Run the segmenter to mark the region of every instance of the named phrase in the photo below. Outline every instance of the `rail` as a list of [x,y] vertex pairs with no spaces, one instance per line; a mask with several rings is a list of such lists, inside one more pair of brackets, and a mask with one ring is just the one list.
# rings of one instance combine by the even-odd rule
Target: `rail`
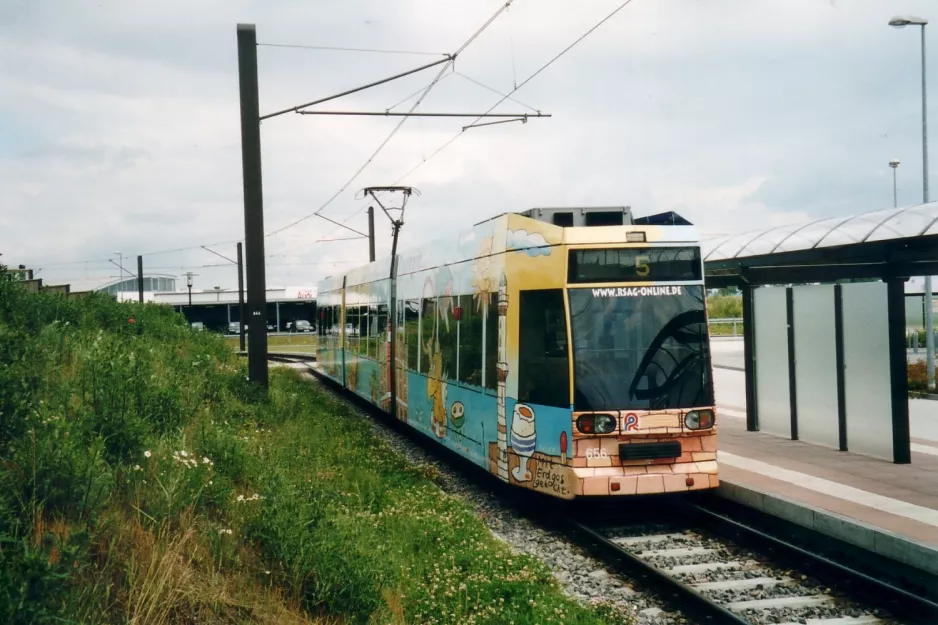
[[743,324],[743,319],[741,318],[727,318],[709,319],[708,323],[711,335],[719,336],[724,334],[721,332],[714,332],[716,326],[721,328],[732,325],[732,336],[736,337],[739,336],[739,332],[738,327]]
[[[820,609],[827,613],[815,622],[891,624],[884,611],[906,623],[938,623],[938,605],[927,597],[904,588],[908,582],[893,583],[794,542],[800,539],[789,536],[783,538],[764,529],[750,517],[744,521],[702,502],[673,499],[671,515],[671,521],[653,523],[654,530],[646,522],[622,524],[621,518],[585,522],[574,518],[559,519],[559,525],[570,537],[598,558],[633,579],[649,585],[696,622],[739,625],[763,622],[805,622]],[[704,571],[726,571],[730,576],[711,576]],[[861,612],[867,613],[861,620],[844,620]],[[766,610],[771,611],[773,620],[764,621]]]

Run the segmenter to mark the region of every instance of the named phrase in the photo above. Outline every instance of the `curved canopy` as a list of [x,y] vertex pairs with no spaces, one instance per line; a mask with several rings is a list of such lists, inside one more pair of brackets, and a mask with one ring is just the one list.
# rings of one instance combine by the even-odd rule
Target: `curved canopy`
[[903,208],[879,210],[848,217],[826,218],[802,224],[780,226],[772,229],[700,241],[704,262],[726,260],[849,245],[933,235],[938,235],[938,201]]

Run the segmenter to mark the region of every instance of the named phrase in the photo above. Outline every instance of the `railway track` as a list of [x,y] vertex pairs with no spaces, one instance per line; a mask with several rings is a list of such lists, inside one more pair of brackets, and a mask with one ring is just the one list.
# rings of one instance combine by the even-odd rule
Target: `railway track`
[[[696,623],[739,625],[783,624],[830,625],[859,625],[938,624],[938,604],[919,592],[910,592],[911,580],[891,581],[884,575],[872,575],[831,555],[825,556],[801,536],[788,535],[739,513],[718,509],[712,497],[655,499],[650,502],[619,502],[616,508],[602,501],[582,515],[577,507],[556,507],[545,515],[544,501],[535,495],[530,502],[514,490],[504,498],[506,506],[560,532],[640,587],[649,587],[672,608]],[[469,470],[477,467],[402,428],[394,428],[406,432],[415,443],[439,457]],[[315,355],[274,353],[269,359],[312,371]],[[479,470],[479,483],[494,488],[489,475]],[[635,522],[622,522],[626,515]]]
[[703,623],[753,624],[863,625],[938,624],[938,604],[887,581],[879,579],[715,511],[704,503],[676,500],[668,513],[658,512],[655,521],[632,524],[610,521],[561,520],[562,527],[591,553],[628,576],[655,587],[659,594],[687,615]]

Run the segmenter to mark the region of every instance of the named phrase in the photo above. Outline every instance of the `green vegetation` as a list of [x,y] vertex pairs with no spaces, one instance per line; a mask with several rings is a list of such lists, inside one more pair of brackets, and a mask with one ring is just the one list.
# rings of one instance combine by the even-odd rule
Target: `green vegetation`
[[269,395],[261,395],[245,378],[245,366],[220,336],[189,330],[181,316],[162,306],[117,303],[102,295],[78,299],[29,294],[4,278],[0,267],[0,623],[591,623],[631,622],[602,606],[587,609],[564,596],[542,563],[509,552],[463,502],[438,490],[433,468],[411,465],[374,434],[371,424],[289,369],[273,369]]
[[[710,320],[740,318],[742,317],[742,298],[738,295],[712,295],[707,297],[707,304],[708,316]],[[710,323],[710,334],[713,336],[720,336],[733,335],[733,323]],[[737,323],[737,335],[742,336],[742,323]]]

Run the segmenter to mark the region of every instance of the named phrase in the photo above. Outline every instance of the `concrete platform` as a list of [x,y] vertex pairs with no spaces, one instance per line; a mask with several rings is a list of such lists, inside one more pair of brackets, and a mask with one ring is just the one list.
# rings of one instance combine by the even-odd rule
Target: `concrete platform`
[[938,576],[938,402],[927,400],[910,400],[910,422],[913,440],[911,465],[897,465],[887,461],[758,432],[746,432],[745,427],[744,373],[733,368],[741,354],[741,341],[736,346],[723,344],[713,350],[715,389],[718,411],[718,459],[721,484],[718,495]]

